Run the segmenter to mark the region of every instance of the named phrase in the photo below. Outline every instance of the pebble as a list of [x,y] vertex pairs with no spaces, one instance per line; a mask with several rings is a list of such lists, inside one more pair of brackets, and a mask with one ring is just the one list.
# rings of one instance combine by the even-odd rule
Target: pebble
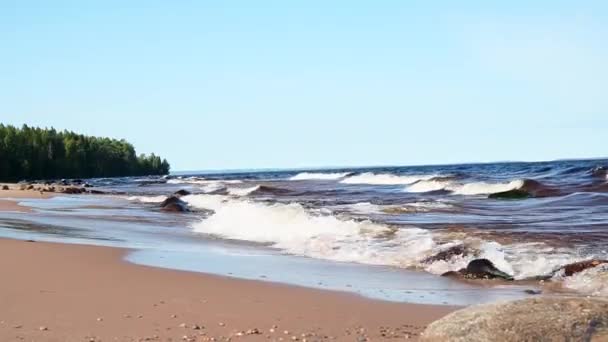
[[187,326],[187,324],[186,323],[182,323],[178,326],[181,328],[186,328]]
[[177,315],[173,314],[172,316],[171,314],[171,318],[177,318]]
[[97,318],[98,323],[99,322],[103,321],[103,318],[99,317],[100,318]]
[[22,325],[15,325],[13,328],[17,329],[22,328]]
[[285,331],[283,332],[285,335],[289,335],[291,333],[287,330],[283,330]]
[[224,327],[225,325],[225,323],[221,322],[219,323],[218,324],[218,325]]
[[39,327],[39,330],[42,331],[46,331],[49,329],[47,327],[43,326]]

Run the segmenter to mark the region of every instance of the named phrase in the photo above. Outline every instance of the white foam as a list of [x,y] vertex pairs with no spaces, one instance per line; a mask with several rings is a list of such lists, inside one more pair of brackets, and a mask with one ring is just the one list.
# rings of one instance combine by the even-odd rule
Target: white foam
[[434,245],[431,232],[413,227],[394,230],[387,226],[367,221],[343,220],[331,215],[327,215],[320,211],[313,213],[298,204],[266,204],[216,195],[196,195],[183,197],[191,206],[215,210],[214,214],[192,226],[196,232],[215,235],[227,238],[267,243],[288,253],[331,260],[397,266],[415,266],[417,261],[424,256]]
[[438,176],[436,175],[405,175],[383,174],[377,174],[369,172],[358,175],[348,177],[342,180],[341,183],[346,184],[358,184],[381,185],[402,185],[411,184],[421,180],[427,180]]
[[515,180],[504,183],[490,183],[484,182],[458,183],[451,181],[421,180],[405,188],[404,191],[409,192],[426,192],[444,190],[449,191],[453,194],[458,195],[477,195],[490,194],[517,189],[522,187],[524,183],[523,180]]
[[[473,259],[486,258],[493,262],[497,268],[519,279],[549,274],[558,267],[582,259],[574,250],[553,248],[543,243],[525,243],[503,244],[464,234],[458,239],[448,233],[434,232],[414,227],[392,227],[366,220],[360,221],[337,217],[329,210],[320,209],[311,211],[296,203],[286,204],[267,204],[246,199],[220,195],[190,195],[182,197],[190,206],[213,210],[214,214],[192,225],[194,231],[226,238],[269,244],[288,253],[329,260],[401,267],[423,267],[428,272],[439,274],[464,268]],[[466,256],[458,255],[448,260],[441,260],[428,264],[421,263],[425,259],[460,243],[473,252]],[[373,204],[364,202],[353,206],[364,211],[376,210]]]
[[143,203],[160,203],[164,201],[167,197],[165,196],[131,196],[126,199],[130,201],[135,201]]
[[592,296],[599,296],[608,297],[608,264],[603,264],[592,268],[590,268],[566,278],[563,279],[563,286]]
[[349,172],[337,173],[320,173],[302,172],[290,178],[290,180],[335,180],[343,178],[349,175],[350,173]]
[[228,194],[235,196],[246,196],[259,189],[260,187],[259,185],[255,185],[255,186],[243,188],[229,188],[228,190]]

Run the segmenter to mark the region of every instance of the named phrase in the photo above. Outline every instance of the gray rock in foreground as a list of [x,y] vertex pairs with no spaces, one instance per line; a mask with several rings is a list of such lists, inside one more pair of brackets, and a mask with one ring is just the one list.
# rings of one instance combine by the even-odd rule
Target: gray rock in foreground
[[503,302],[473,306],[456,311],[429,325],[421,336],[422,341],[436,342],[445,341],[463,342],[492,341],[580,341],[603,342],[608,341],[608,301],[604,300],[580,298],[534,298],[508,302]]

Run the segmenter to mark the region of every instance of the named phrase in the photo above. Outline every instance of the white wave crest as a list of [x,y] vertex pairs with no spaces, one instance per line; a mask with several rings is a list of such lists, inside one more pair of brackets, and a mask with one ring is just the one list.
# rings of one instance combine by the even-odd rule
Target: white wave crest
[[[214,214],[192,225],[193,231],[228,238],[269,244],[288,253],[329,260],[401,267],[421,267],[434,274],[440,274],[465,268],[470,261],[477,258],[486,258],[493,262],[497,268],[519,279],[548,274],[563,265],[580,260],[581,256],[571,249],[557,249],[542,243],[525,243],[503,244],[468,235],[453,238],[441,232],[434,232],[414,227],[393,227],[368,221],[357,221],[334,216],[331,210],[321,210],[311,211],[296,203],[288,204],[267,204],[246,199],[219,195],[190,195],[182,197],[190,206],[213,210]],[[457,255],[447,260],[440,260],[430,263],[423,263],[424,259],[459,244],[464,245],[472,252],[465,256]],[[353,207],[366,211],[378,209],[369,203],[362,203]]]
[[515,180],[505,183],[495,183],[479,182],[465,183],[463,184],[450,181],[422,180],[405,188],[404,191],[409,192],[426,192],[444,190],[449,191],[453,194],[458,195],[477,195],[490,194],[512,190],[521,188],[524,184],[523,180]]
[[259,189],[260,189],[260,185],[255,185],[255,186],[243,188],[229,188],[228,190],[228,194],[235,196],[246,196]]
[[411,184],[421,180],[428,180],[432,178],[437,177],[437,175],[405,175],[383,174],[377,174],[368,172],[362,174],[348,177],[342,180],[341,183],[346,184],[358,184],[381,185],[402,185]]
[[399,266],[403,267],[412,266],[430,250],[434,244],[431,233],[425,230],[413,227],[394,230],[387,226],[367,221],[343,220],[331,215],[310,212],[297,203],[271,205],[216,195],[197,195],[183,197],[191,206],[214,210],[214,214],[193,226],[194,231],[234,239],[266,243],[283,250],[287,253],[337,261]]
[[337,173],[320,173],[302,172],[290,178],[290,180],[335,180],[343,178],[349,175],[350,173],[349,172]]
[[164,201],[167,197],[165,196],[131,196],[126,199],[130,201],[135,201],[143,203],[160,203]]

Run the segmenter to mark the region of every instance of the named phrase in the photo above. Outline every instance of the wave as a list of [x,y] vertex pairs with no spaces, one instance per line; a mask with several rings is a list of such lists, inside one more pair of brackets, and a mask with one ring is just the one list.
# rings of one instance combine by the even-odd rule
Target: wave
[[127,197],[127,200],[132,201],[136,201],[142,203],[160,203],[164,201],[167,197],[168,196],[164,196],[160,195],[162,196],[133,196]]
[[298,180],[335,180],[343,178],[351,174],[351,172],[331,173],[320,173],[302,172],[288,179],[295,181]]
[[227,191],[229,195],[238,196],[246,196],[260,189],[260,185],[255,185],[255,186],[244,188],[229,188]]
[[452,181],[434,180],[421,180],[405,188],[404,191],[409,192],[428,192],[445,190],[457,195],[478,195],[498,193],[522,188],[524,185],[524,180],[515,180],[504,183],[470,182],[472,183],[457,183]]
[[608,265],[604,264],[593,268],[588,269],[563,279],[563,287],[571,289],[593,296],[608,296]]
[[[420,268],[437,275],[463,268],[474,258],[488,258],[500,269],[521,279],[547,274],[561,266],[581,259],[574,249],[557,249],[541,243],[523,243],[503,244],[467,234],[457,237],[441,231],[432,231],[410,226],[391,226],[366,220],[355,220],[333,215],[331,210],[311,211],[296,203],[286,204],[279,203],[271,204],[256,202],[247,199],[218,195],[192,195],[181,197],[192,207],[214,211],[210,216],[191,226],[195,232],[226,238],[267,244],[287,253],[328,260],[410,268]],[[457,245],[461,245],[471,253],[462,253],[444,258],[428,258]],[[357,206],[364,210],[375,209],[371,203],[363,203]]]
[[358,184],[381,185],[402,185],[411,184],[417,182],[421,180],[428,180],[438,176],[436,175],[405,175],[383,174],[377,174],[368,172],[365,173],[348,177],[342,180],[340,183],[347,184]]
[[201,185],[216,184],[220,183],[225,184],[239,184],[243,182],[240,180],[214,180],[206,179],[198,177],[187,177],[189,178],[172,179],[168,180],[166,184],[199,184]]

